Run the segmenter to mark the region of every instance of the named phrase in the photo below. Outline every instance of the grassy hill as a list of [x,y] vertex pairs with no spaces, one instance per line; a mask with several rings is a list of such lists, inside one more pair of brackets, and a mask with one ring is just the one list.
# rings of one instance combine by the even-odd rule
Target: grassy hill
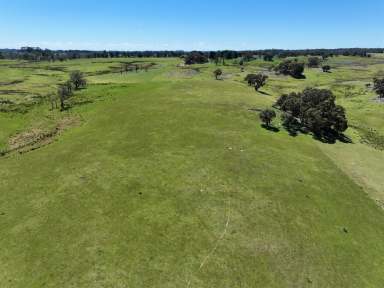
[[[9,100],[15,105],[25,105],[23,112],[0,112],[0,148],[4,150],[39,133],[46,136],[42,142],[34,143],[32,148],[0,157],[0,287],[303,287],[381,287],[384,277],[384,212],[380,206],[384,198],[383,170],[384,154],[375,141],[384,133],[384,106],[372,100],[375,94],[364,86],[384,68],[383,57],[372,58],[338,57],[331,59],[332,73],[323,73],[318,69],[307,69],[303,81],[273,74],[267,70],[271,64],[258,60],[247,63],[244,73],[232,63],[222,67],[224,81],[213,80],[213,64],[178,67],[179,59],[93,59],[51,63],[34,63],[0,60],[0,98]],[[325,144],[315,140],[309,135],[289,136],[277,119],[274,124],[281,129],[276,133],[261,128],[257,113],[251,110],[269,107],[283,93],[313,86],[333,89],[340,104],[346,107],[352,127],[347,132],[354,143]],[[45,95],[55,92],[56,85],[67,78],[69,71],[77,69],[86,73],[90,86],[75,95],[72,108],[65,112],[51,111]],[[242,81],[246,73],[263,71],[271,76],[268,84],[257,93]],[[121,61],[157,64],[148,71],[121,73],[117,70]],[[367,137],[371,127],[378,138]],[[60,131],[52,136],[48,131]]]

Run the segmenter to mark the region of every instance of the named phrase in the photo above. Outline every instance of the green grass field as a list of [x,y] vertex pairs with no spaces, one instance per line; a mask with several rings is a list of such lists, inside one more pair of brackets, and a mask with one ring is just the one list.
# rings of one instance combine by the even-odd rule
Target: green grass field
[[[244,72],[230,62],[220,67],[224,72],[222,81],[215,81],[212,73],[217,67],[213,64],[177,67],[181,59],[87,59],[53,63],[0,60],[0,99],[11,101],[10,106],[26,105],[23,112],[7,111],[0,113],[0,150],[9,149],[11,139],[29,131],[48,131],[67,118],[81,119],[68,127],[38,149],[25,153],[13,152],[0,158],[0,287],[40,288],[131,287],[382,287],[384,280],[384,183],[384,153],[367,134],[371,128],[379,139],[384,133],[384,105],[374,101],[375,94],[364,85],[384,72],[384,57],[374,54],[372,58],[344,57],[331,58],[332,73],[322,73],[320,69],[305,69],[306,79],[301,80],[275,75],[269,71],[270,63],[257,60],[247,63]],[[277,118],[273,124],[281,130],[277,133],[262,129],[257,112],[250,110],[270,107],[282,93],[301,90],[306,87],[330,88],[336,94],[338,103],[346,107],[351,128],[347,132],[353,143],[326,144],[315,140],[309,135],[289,136]],[[72,70],[81,70],[86,74],[89,86],[74,96],[72,108],[64,112],[50,110],[47,95],[55,93],[57,84],[65,81]],[[261,70],[271,77],[259,94],[243,82],[244,75]],[[120,74],[116,70],[120,62],[157,63],[150,70]]]

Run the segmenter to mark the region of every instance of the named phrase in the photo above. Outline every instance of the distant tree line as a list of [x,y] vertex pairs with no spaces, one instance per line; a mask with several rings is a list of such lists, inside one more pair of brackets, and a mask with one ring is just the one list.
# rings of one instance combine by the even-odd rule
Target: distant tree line
[[[0,58],[13,59],[20,59],[32,61],[62,61],[71,59],[86,58],[117,58],[136,57],[134,58],[153,57],[159,58],[168,57],[187,57],[191,54],[196,53],[196,51],[188,52],[180,50],[172,51],[101,51],[76,50],[56,50],[42,49],[38,47],[23,47],[19,49],[0,49]],[[370,57],[370,53],[384,53],[384,48],[342,48],[340,49],[317,49],[295,50],[270,49],[266,50],[259,50],[237,51],[233,50],[213,51],[197,51],[207,59],[218,64],[222,63],[226,60],[241,58],[246,62],[258,57],[262,58],[266,61],[273,61],[274,57],[281,58],[304,56],[319,56],[324,58],[342,55],[347,56],[351,56]]]

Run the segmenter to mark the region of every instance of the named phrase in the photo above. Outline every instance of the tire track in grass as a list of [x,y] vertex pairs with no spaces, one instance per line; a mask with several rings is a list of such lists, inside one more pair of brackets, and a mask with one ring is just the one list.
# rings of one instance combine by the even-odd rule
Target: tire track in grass
[[[230,214],[231,210],[230,200],[228,200],[227,209],[227,219],[224,228],[223,232],[220,235],[212,249],[209,252],[204,258],[202,262],[201,262],[197,271],[198,272],[202,271],[202,270],[206,265],[209,261],[209,260],[215,252],[226,235],[230,224]],[[187,283],[187,287],[189,288],[191,284],[191,280],[188,280]]]

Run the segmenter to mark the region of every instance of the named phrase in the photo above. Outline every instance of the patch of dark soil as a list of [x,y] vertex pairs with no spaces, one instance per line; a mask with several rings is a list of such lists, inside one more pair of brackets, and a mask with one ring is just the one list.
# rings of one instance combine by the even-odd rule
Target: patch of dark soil
[[67,67],[63,66],[45,66],[41,68],[41,69],[53,71],[66,72],[67,72]]
[[0,156],[4,156],[8,154],[16,152],[17,153],[22,154],[38,149],[47,145],[53,142],[58,135],[64,131],[72,127],[80,125],[81,121],[80,117],[76,116],[66,117],[58,121],[54,128],[48,130],[40,128],[32,128],[26,131],[17,134],[10,138],[8,142],[8,150],[0,152]]
[[101,70],[99,71],[89,72],[85,73],[87,77],[88,76],[93,76],[104,75],[114,73],[116,73],[116,71],[108,70]]

